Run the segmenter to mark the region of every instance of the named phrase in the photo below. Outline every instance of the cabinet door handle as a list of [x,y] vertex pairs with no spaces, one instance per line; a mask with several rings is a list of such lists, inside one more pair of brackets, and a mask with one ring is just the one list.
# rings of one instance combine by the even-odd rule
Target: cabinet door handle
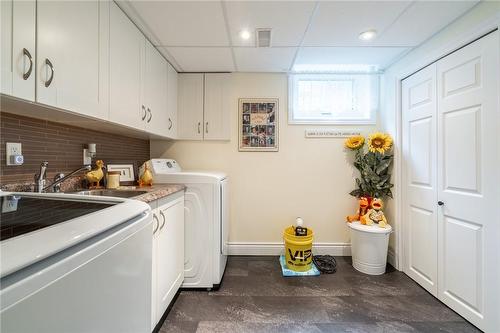
[[202,123],[198,122],[198,134],[201,134],[201,124]]
[[208,133],[208,122],[206,122],[205,131],[205,133]]
[[147,113],[144,105],[142,105],[141,108],[143,112],[143,114],[141,118],[143,122],[146,118],[147,114]]
[[32,57],[29,51],[25,48],[23,48],[23,55],[27,57],[30,63],[28,70],[26,73],[23,73],[23,79],[26,80],[29,78],[32,72],[33,62]]
[[172,128],[173,124],[171,118],[168,118],[169,123],[168,130],[170,130]]
[[54,76],[54,69],[53,65],[49,59],[47,57],[45,60],[45,64],[50,68],[51,72],[51,74],[49,78],[45,83],[45,87],[49,87],[53,80]]
[[439,206],[443,206],[444,204],[444,202],[443,201],[439,201],[437,202]]
[[148,108],[147,107],[148,114],[149,112],[149,117],[147,121],[148,124],[151,120],[152,118],[152,113],[150,109]]
[[156,226],[153,232],[153,236],[158,230],[159,226],[159,221],[157,216],[155,215],[157,214],[153,214],[153,219],[156,220]]
[[166,218],[163,212],[161,210],[160,213],[161,217],[162,215],[163,222],[159,229],[161,231],[165,225],[166,223]]

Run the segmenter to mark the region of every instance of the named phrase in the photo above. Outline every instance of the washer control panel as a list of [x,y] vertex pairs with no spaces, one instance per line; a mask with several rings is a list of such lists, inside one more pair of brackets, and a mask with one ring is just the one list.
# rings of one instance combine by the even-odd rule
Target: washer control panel
[[180,165],[173,159],[151,159],[148,163],[150,166],[154,174],[164,174],[181,172],[182,171]]

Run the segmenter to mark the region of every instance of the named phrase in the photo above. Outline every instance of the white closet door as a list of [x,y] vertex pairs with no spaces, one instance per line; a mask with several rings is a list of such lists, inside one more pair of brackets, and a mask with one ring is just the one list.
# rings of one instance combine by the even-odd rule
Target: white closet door
[[445,204],[440,207],[439,222],[439,277],[438,282],[440,299],[457,312],[486,332],[498,332],[500,325],[500,279],[499,268],[500,230],[499,207],[500,200],[499,153],[499,75],[499,47],[498,32],[494,32],[444,58],[437,63],[438,81],[438,171],[438,198]]
[[404,236],[405,272],[407,274],[435,296],[437,295],[437,232],[436,151],[436,65],[432,64],[403,81],[402,86],[402,104],[403,146],[403,184],[404,188],[403,209],[405,223],[403,232]]

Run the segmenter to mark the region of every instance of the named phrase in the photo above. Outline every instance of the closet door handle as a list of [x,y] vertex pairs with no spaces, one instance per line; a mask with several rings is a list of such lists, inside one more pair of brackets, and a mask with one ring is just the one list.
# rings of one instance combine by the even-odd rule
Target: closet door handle
[[156,220],[156,226],[153,232],[153,235],[158,231],[159,227],[159,221],[157,216],[155,215],[157,214],[153,214],[153,219]]
[[202,123],[198,122],[198,134],[201,134],[201,124]]
[[168,130],[170,130],[172,128],[173,124],[171,118],[168,118],[169,123]]
[[26,73],[23,73],[23,79],[26,80],[29,78],[32,72],[33,62],[32,57],[29,51],[25,48],[23,48],[23,55],[27,57],[30,63],[28,70]]
[[54,69],[53,65],[49,59],[47,57],[45,60],[45,64],[50,68],[51,72],[51,74],[49,78],[45,83],[45,87],[49,87],[53,80],[54,76]]
[[142,105],[141,108],[143,112],[143,114],[141,118],[142,118],[142,120],[143,122],[146,118],[147,114],[146,109],[144,105]]
[[205,131],[205,133],[208,133],[208,122],[206,122]]
[[161,231],[165,225],[166,223],[166,218],[163,212],[161,210],[160,213],[161,217],[162,215],[163,222],[159,229]]
[[150,109],[148,108],[147,107],[148,114],[149,112],[149,117],[147,121],[148,124],[151,120],[152,118],[152,113]]
[[439,201],[436,203],[440,206],[443,206],[444,204],[444,202],[443,201]]

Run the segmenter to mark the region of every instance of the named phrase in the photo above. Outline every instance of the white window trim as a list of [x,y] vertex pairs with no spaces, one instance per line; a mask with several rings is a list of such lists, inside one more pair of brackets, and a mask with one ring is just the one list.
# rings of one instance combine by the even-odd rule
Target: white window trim
[[[293,84],[294,78],[292,77],[296,74],[288,74],[288,124],[291,125],[351,125],[355,126],[358,125],[377,125],[377,115],[379,111],[380,103],[380,75],[378,75],[378,102],[375,109],[371,114],[370,119],[364,120],[354,119],[332,120],[323,120],[319,119],[315,120],[306,120],[294,119],[293,106],[294,108],[294,88]],[[313,74],[319,74],[318,72]]]

